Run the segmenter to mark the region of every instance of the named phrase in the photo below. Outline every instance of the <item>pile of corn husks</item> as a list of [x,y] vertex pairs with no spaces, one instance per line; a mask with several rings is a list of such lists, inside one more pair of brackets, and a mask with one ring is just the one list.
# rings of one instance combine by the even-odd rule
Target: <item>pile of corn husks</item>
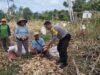
[[36,56],[30,60],[27,60],[24,64],[20,66],[22,68],[21,72],[20,70],[18,75],[63,75],[63,70],[59,68],[58,67],[55,62],[55,60],[49,60],[46,58],[38,56]]

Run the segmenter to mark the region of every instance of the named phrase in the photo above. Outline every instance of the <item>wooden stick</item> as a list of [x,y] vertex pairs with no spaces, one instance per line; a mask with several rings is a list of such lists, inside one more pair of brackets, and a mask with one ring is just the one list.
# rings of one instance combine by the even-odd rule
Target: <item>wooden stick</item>
[[93,63],[92,68],[90,72],[89,71],[89,75],[92,75],[93,71],[94,71],[95,67],[99,61],[100,59],[100,54],[97,58],[96,62],[94,62],[94,65]]
[[74,58],[73,61],[74,64],[76,69],[77,75],[80,75],[79,69],[75,62]]

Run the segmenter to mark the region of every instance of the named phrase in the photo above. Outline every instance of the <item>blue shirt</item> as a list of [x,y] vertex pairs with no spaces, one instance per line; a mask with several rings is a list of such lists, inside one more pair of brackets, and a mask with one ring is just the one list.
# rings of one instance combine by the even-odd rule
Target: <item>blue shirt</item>
[[17,26],[15,31],[16,35],[17,38],[28,37],[29,33],[28,28],[27,26],[20,27],[22,26]]
[[[44,40],[42,38],[39,38],[39,40],[37,40],[39,42],[39,44],[35,40],[32,41],[32,47],[37,49],[37,50],[41,51],[43,49],[43,47],[45,44]],[[41,44],[39,45],[39,44]],[[41,46],[40,45],[41,45]]]

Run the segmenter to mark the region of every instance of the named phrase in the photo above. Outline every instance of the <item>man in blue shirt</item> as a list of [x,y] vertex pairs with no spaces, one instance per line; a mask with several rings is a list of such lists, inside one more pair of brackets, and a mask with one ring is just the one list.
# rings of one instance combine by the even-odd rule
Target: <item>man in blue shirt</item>
[[43,48],[45,44],[44,40],[40,37],[38,32],[37,32],[35,33],[34,34],[34,40],[32,42],[32,49],[33,53],[35,51],[38,53],[42,53],[43,52]]

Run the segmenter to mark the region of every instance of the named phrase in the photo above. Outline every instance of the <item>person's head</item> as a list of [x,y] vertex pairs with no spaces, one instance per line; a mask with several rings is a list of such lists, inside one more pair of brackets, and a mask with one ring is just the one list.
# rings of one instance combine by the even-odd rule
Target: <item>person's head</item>
[[27,21],[28,20],[26,20],[22,18],[23,19],[21,19],[16,23],[21,26],[22,26],[26,25]]
[[39,32],[35,32],[34,35],[35,40],[38,40],[40,36],[39,37]]
[[51,30],[52,26],[52,23],[49,21],[45,21],[44,26],[47,30]]
[[7,21],[4,17],[1,21],[1,24],[6,25]]

